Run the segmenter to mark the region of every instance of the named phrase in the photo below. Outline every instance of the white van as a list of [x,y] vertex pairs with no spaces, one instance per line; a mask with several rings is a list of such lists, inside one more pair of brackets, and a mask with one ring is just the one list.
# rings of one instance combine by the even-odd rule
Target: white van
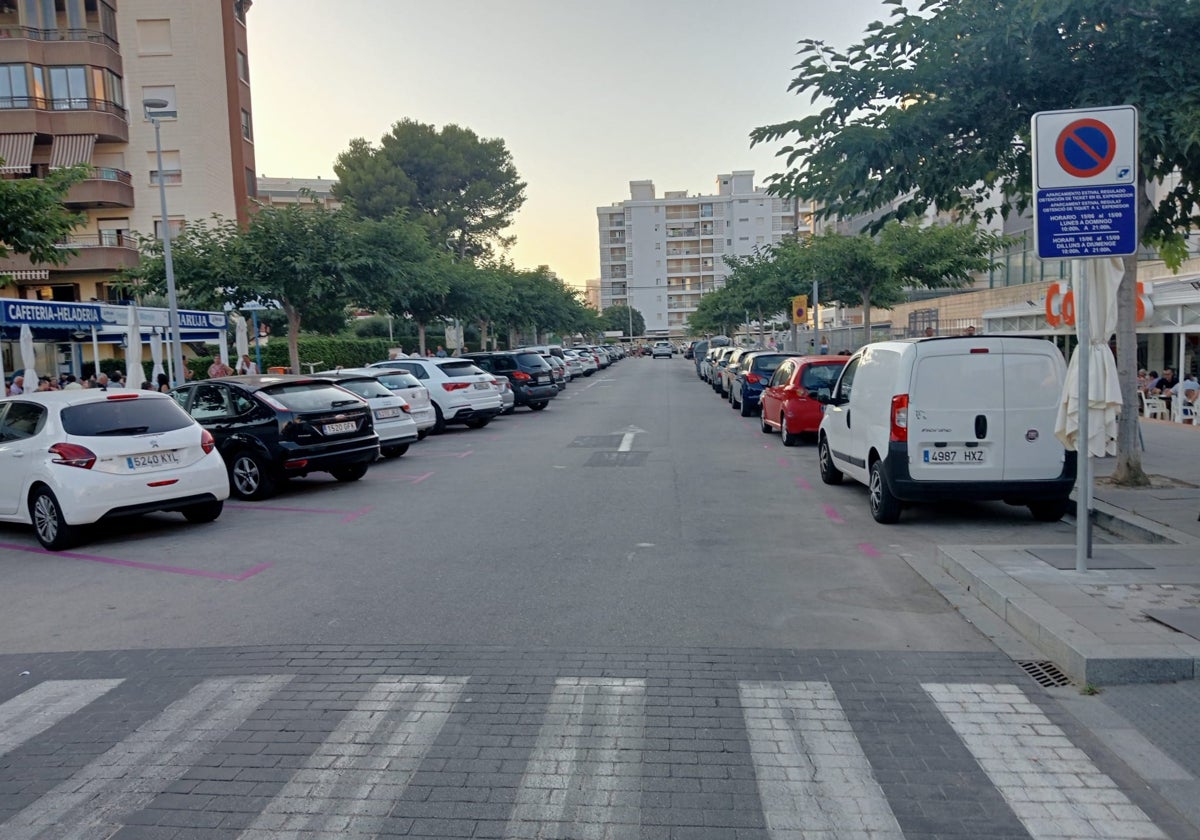
[[1038,521],[1056,521],[1066,512],[1076,470],[1076,453],[1067,452],[1053,433],[1066,370],[1060,351],[1044,339],[1009,336],[963,336],[878,342],[867,346],[851,356],[826,402],[818,434],[818,454],[821,477],[826,484],[839,484],[844,474],[868,486],[870,511],[877,522],[896,523],[904,503],[952,499],[999,500],[1028,507]]

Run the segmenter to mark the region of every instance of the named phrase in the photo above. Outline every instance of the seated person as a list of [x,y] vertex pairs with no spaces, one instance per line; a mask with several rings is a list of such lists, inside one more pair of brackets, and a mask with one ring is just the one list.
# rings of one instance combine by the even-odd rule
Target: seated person
[[1147,392],[1151,384],[1154,380],[1148,374],[1146,369],[1139,369],[1137,373],[1137,390],[1143,393]]

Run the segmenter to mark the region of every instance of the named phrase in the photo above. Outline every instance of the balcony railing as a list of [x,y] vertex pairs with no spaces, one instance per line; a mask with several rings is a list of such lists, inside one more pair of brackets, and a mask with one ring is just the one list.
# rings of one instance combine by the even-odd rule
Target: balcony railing
[[116,103],[107,100],[78,97],[58,99],[30,96],[9,96],[0,98],[0,110],[30,109],[35,110],[68,111],[96,111],[112,114],[128,121],[128,111]]
[[64,241],[55,245],[60,248],[83,249],[101,247],[119,247],[137,250],[137,241],[129,232],[117,230],[101,231],[96,234],[79,234],[67,236]]
[[118,50],[119,46],[118,41],[111,36],[101,31],[86,29],[39,29],[15,25],[0,25],[0,38],[6,38],[45,41],[83,41],[103,44],[114,50]]
[[95,180],[115,181],[127,185],[132,185],[132,174],[124,170],[108,167],[93,167],[92,173],[88,177]]

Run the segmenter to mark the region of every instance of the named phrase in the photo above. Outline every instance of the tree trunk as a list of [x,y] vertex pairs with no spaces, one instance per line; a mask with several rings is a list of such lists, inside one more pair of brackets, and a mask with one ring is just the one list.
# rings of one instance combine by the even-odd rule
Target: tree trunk
[[292,373],[301,374],[298,344],[298,337],[300,332],[301,314],[285,299],[282,303],[288,322],[288,338],[289,360]]
[[480,351],[487,351],[488,347],[488,321],[484,320],[479,321],[480,335]]
[[761,308],[758,312],[758,323],[759,327],[758,331],[759,339],[759,344],[765,346],[765,334],[763,314]]
[[418,330],[418,351],[420,356],[426,356],[426,326],[424,322],[418,320],[417,324]]
[[[1136,314],[1137,298],[1137,256],[1124,256],[1124,274],[1118,290],[1117,355],[1117,367],[1122,396],[1122,410],[1118,420],[1117,443],[1117,461],[1111,476],[1112,483],[1124,486],[1146,486],[1151,483],[1142,466],[1138,423],[1140,406],[1136,388],[1137,354]],[[1139,243],[1153,208],[1148,197],[1144,174],[1139,174],[1138,190]]]
[[870,292],[869,290],[862,293],[863,331],[863,346],[870,344],[871,328],[871,313]]

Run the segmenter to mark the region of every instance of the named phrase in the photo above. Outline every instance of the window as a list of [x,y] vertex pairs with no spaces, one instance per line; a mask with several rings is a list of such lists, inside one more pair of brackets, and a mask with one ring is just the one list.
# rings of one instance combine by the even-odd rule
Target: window
[[837,386],[837,397],[848,400],[851,394],[853,382],[861,358],[853,358],[846,366],[842,372],[841,378]]
[[[168,185],[177,185],[182,183],[182,174],[180,154],[179,150],[162,150],[162,164],[163,184]],[[148,156],[150,169],[149,174],[149,182],[152,186],[156,186],[158,182],[157,156],[156,152],[149,152]]]
[[168,103],[166,107],[152,112],[156,117],[162,119],[173,119],[177,117],[177,106],[176,89],[174,85],[163,85],[159,86],[142,86],[142,100],[153,99],[164,100]]
[[767,387],[778,387],[785,384],[789,379],[795,364],[789,361],[785,361],[776,369],[769,382]]
[[[31,437],[37,433],[44,422],[46,414],[46,409],[39,405],[22,402],[15,402],[10,404],[0,427],[0,441],[10,441],[19,440]],[[31,383],[28,387],[36,389],[36,383]]]
[[26,64],[0,65],[0,108],[26,108],[31,106],[28,100],[28,85],[26,75]]
[[215,385],[199,385],[195,389],[190,411],[191,416],[197,420],[216,419],[226,417],[229,413],[229,407],[227,390],[223,386]]
[[[168,219],[170,235],[173,240],[177,238],[182,232],[184,225],[184,219]],[[154,219],[154,235],[156,239],[162,240],[162,224],[161,219]]]
[[87,80],[87,69],[83,66],[61,66],[49,68],[51,101],[54,110],[86,110],[89,104]]
[[123,247],[129,240],[129,232],[130,224],[128,218],[116,218],[112,219],[101,219],[97,221],[100,245],[107,247]]
[[253,140],[252,132],[251,117],[250,113],[245,109],[241,109],[241,128],[242,136],[248,140]]
[[246,25],[246,11],[247,5],[246,0],[233,0],[233,8],[235,17],[242,25]]
[[170,54],[172,50],[171,25],[169,19],[136,20],[136,31],[139,55],[155,55]]
[[254,170],[246,167],[245,172],[246,192],[249,197],[257,197],[257,179]]
[[249,84],[248,58],[243,51],[238,50],[236,54],[237,68],[238,79]]

